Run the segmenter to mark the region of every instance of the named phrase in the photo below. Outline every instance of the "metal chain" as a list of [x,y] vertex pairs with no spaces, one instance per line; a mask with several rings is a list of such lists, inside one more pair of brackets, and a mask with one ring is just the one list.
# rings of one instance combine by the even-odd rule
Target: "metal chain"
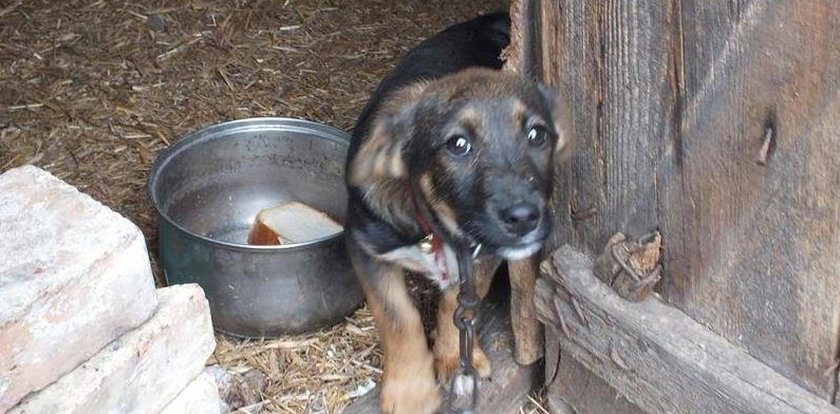
[[[448,393],[448,412],[466,414],[475,412],[478,402],[478,376],[472,361],[472,352],[476,339],[475,330],[479,314],[480,299],[477,295],[473,270],[473,264],[481,249],[481,243],[458,252],[459,282],[458,306],[455,311],[453,321],[459,332],[460,362],[458,371],[453,377]],[[455,404],[458,399],[455,390],[456,382],[459,377],[465,378],[471,385],[468,407],[462,407]]]
[[[456,248],[458,265],[459,285],[458,304],[453,317],[455,326],[459,329],[459,344],[460,358],[459,369],[453,378],[448,391],[446,408],[443,412],[465,414],[474,413],[478,402],[478,376],[472,361],[472,352],[476,338],[475,330],[479,314],[480,300],[477,295],[473,270],[474,261],[480,253],[482,245],[471,241],[460,240],[451,244]],[[434,234],[431,221],[426,219],[428,212],[417,200],[417,194],[422,194],[417,187],[418,183],[414,182],[409,189],[409,193],[418,209],[418,219],[422,220],[421,225],[423,231],[430,235]],[[458,399],[455,392],[456,380],[460,375],[472,384],[468,407],[460,407],[455,404]],[[427,249],[434,249],[430,245]]]

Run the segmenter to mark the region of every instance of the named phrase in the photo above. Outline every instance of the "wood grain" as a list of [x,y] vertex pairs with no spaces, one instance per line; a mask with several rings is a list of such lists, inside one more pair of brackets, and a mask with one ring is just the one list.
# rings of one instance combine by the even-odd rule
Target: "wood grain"
[[[511,317],[513,321],[514,347],[515,360],[520,364],[527,365],[533,364],[544,356],[542,326],[536,318],[533,297],[535,282],[539,271],[537,256],[509,262],[508,267],[511,286]],[[539,58],[541,54],[539,48],[540,43],[537,39],[540,25],[537,17],[539,1],[529,0],[513,0],[510,5],[511,23],[511,43],[504,53],[507,59],[504,69],[534,79],[538,79],[540,72]]]
[[[620,230],[636,238],[657,228],[658,172],[660,160],[675,132],[675,96],[677,87],[673,79],[676,56],[676,10],[673,2],[662,0],[639,1],[615,0],[579,1],[547,0],[540,2],[540,40],[543,82],[558,89],[569,98],[573,114],[573,133],[576,149],[571,162],[557,165],[554,206],[555,231],[548,245],[548,251],[567,242],[592,252],[600,252],[611,235]],[[561,364],[549,396],[568,396],[580,414],[623,413],[632,409],[614,401],[614,392],[609,392],[601,379],[584,369],[569,363]],[[548,344],[554,340],[550,332],[546,332]]]
[[660,228],[665,244],[663,295],[686,313],[823,398],[836,401],[840,347],[840,164],[836,160],[840,147],[840,46],[840,3],[831,0],[775,1],[704,0],[648,1],[601,0],[589,2],[556,0],[541,2],[542,72],[546,83],[559,86],[572,100],[577,153],[571,164],[558,167],[555,208],[556,230],[550,246],[570,243],[590,253],[597,252],[616,230],[634,237]]
[[558,86],[570,98],[574,122],[573,134],[578,148],[572,162],[560,168],[556,190],[555,217],[556,229],[551,247],[568,242],[592,252],[600,251],[613,233],[622,231],[633,239],[657,229],[660,161],[675,132],[674,123],[676,86],[673,79],[676,10],[673,2],[666,0],[600,0],[596,1],[545,1],[543,15],[547,20],[556,15],[557,23],[544,23],[543,67],[547,82]]
[[584,414],[588,413],[609,414],[643,414],[643,411],[634,405],[602,379],[593,374],[568,354],[564,358],[560,351],[561,333],[549,329],[546,333],[546,407],[551,414]]
[[673,307],[667,305],[653,297],[639,303],[625,301],[593,274],[591,259],[568,245],[553,254],[537,287],[537,305],[540,318],[553,328],[564,351],[563,358],[570,356],[602,379],[637,406],[650,414],[671,413],[786,414],[800,413],[825,414],[840,413],[839,409],[792,382]]
[[515,347],[514,356],[517,363],[524,365],[533,364],[544,356],[544,344],[542,324],[537,320],[534,299],[535,286],[539,270],[539,258],[534,256],[509,263],[509,271],[511,290],[511,316]]
[[763,1],[685,0],[680,2],[684,67],[680,68],[680,105],[682,109],[679,140],[672,140],[663,163],[659,220],[665,240],[666,277],[662,291],[665,297],[693,318],[745,349],[757,358],[825,399],[832,400],[836,387],[836,364],[840,339],[840,166],[836,157],[840,150],[840,3],[833,1]]

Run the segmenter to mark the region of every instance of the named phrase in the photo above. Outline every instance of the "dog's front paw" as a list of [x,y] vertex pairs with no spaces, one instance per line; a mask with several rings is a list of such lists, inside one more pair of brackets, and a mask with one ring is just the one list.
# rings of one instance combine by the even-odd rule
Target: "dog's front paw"
[[423,375],[417,372],[406,372],[398,377],[390,377],[386,376],[383,380],[381,398],[381,408],[384,414],[434,414],[442,403],[440,390],[432,375]]
[[[445,347],[435,347],[434,358],[435,356],[435,370],[439,383],[446,386],[459,368],[460,362],[460,356],[457,348],[454,353],[449,349],[442,349]],[[473,349],[472,362],[477,373],[480,378],[489,378],[492,372],[492,367],[489,359],[480,347],[476,345]]]

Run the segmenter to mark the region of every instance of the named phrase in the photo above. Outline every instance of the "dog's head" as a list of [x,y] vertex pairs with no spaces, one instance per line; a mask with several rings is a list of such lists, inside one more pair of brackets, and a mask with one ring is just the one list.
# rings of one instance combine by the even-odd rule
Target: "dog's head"
[[550,232],[551,218],[547,206],[552,190],[552,163],[570,150],[570,127],[567,108],[554,91],[516,75],[487,69],[469,69],[430,83],[420,83],[403,89],[391,96],[380,109],[367,137],[350,167],[350,183],[361,186],[410,180],[436,220],[452,236],[469,238],[483,244],[485,251],[510,259],[527,256],[538,250]]

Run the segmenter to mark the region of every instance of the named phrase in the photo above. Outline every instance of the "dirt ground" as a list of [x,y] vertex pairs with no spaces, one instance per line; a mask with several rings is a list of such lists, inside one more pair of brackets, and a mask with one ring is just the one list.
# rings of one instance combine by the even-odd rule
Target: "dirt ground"
[[[377,82],[409,47],[455,21],[503,8],[504,1],[390,0],[253,0],[208,0],[117,2],[101,0],[0,0],[0,172],[26,164],[37,164],[131,219],[145,232],[155,261],[155,216],[145,196],[146,175],[157,152],[177,141],[183,134],[209,124],[237,118],[264,116],[297,117],[320,121],[348,131]],[[381,358],[370,316],[364,308],[334,328],[306,336],[260,341],[240,341],[220,336],[214,360],[233,372],[243,373],[255,370],[266,375],[262,394],[238,412],[259,413],[337,412],[378,376]],[[532,403],[521,412],[543,412]]]

